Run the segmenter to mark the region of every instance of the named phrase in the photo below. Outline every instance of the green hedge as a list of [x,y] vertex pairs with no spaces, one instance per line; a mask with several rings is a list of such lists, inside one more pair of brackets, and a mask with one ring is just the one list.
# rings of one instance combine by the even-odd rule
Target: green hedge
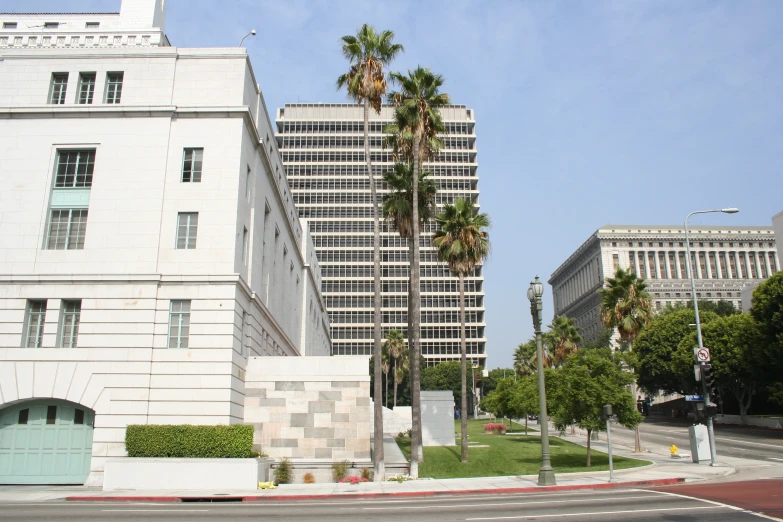
[[189,425],[127,425],[125,445],[129,457],[166,458],[248,458],[254,455],[252,450],[254,427],[250,425],[219,425],[211,426]]

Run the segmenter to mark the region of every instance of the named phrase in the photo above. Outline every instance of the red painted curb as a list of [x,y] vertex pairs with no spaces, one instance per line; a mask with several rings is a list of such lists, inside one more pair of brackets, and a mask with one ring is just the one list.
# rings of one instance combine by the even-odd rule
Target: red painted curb
[[462,495],[500,494],[515,493],[526,493],[548,491],[559,491],[601,489],[648,486],[662,486],[679,484],[685,482],[684,478],[658,479],[609,483],[574,485],[510,488],[501,488],[470,490],[424,491],[404,492],[332,494],[308,495],[254,495],[239,497],[213,496],[76,496],[66,497],[65,501],[101,502],[167,502],[174,503],[196,498],[213,499],[241,498],[243,502],[281,501],[378,498],[405,497],[420,497]]

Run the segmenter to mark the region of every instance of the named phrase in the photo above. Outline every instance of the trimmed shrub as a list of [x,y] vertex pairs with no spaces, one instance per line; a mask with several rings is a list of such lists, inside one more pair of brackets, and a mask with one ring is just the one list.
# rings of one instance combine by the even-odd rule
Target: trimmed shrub
[[332,463],[332,477],[335,482],[339,482],[347,476],[348,472],[351,467],[351,463],[347,460]]
[[374,477],[374,472],[371,468],[367,467],[362,467],[360,471],[360,475],[362,479],[366,479],[368,481],[372,481]]
[[275,467],[274,471],[274,475],[276,484],[287,484],[291,482],[292,467],[289,458],[283,458],[281,462]]
[[306,484],[312,484],[316,482],[315,478],[313,474],[308,472],[304,474],[303,478],[303,482]]
[[127,425],[125,444],[129,457],[163,458],[249,458],[254,455],[252,450],[254,427],[250,425],[212,425],[208,426],[194,425]]

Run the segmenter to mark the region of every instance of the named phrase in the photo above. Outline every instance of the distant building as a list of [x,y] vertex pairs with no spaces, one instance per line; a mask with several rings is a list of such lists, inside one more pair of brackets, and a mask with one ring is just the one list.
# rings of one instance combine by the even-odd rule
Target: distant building
[[124,435],[127,424],[232,424],[245,422],[245,378],[249,359],[258,356],[330,355],[329,321],[320,292],[320,269],[306,225],[297,215],[261,95],[245,48],[193,49],[171,47],[164,33],[164,0],[123,0],[120,13],[44,14],[0,13],[0,402],[0,483],[101,483],[106,458],[125,456]]
[[[363,146],[363,111],[361,106],[346,104],[286,104],[277,114],[278,142],[291,188],[300,216],[307,219],[324,276],[322,289],[330,317],[334,355],[371,355],[373,345],[373,225],[370,192]],[[460,360],[460,329],[458,280],[439,259],[431,241],[437,226],[431,220],[421,230],[421,352],[428,364]],[[423,164],[437,184],[436,204],[453,203],[456,198],[472,199],[477,209],[479,205],[478,174],[474,110],[453,104],[440,110],[447,131],[442,137],[445,146],[433,162]],[[392,328],[400,329],[407,339],[409,258],[407,241],[381,220],[382,326],[384,333]],[[469,362],[485,366],[486,349],[483,265],[465,279],[467,354]],[[370,111],[370,145],[379,196],[388,193],[381,174],[394,168],[391,152],[382,146],[383,127],[393,122],[394,108],[384,105],[379,116]]]
[[776,241],[778,254],[778,258],[783,258],[783,211],[774,216],[772,219],[774,232]]
[[[682,226],[652,226],[606,225],[598,230],[573,253],[550,277],[549,283],[552,287],[555,316],[564,315],[575,319],[585,341],[593,341],[603,328],[600,318],[600,301],[597,293],[607,277],[612,277],[617,267],[633,270],[637,276],[645,279],[656,311],[667,305],[692,301],[690,280],[686,268],[685,232]],[[780,260],[772,227],[736,227],[693,225],[689,228],[692,267],[696,276],[697,299],[730,301],[738,308],[742,309],[741,294],[743,288],[755,284],[780,270]]]

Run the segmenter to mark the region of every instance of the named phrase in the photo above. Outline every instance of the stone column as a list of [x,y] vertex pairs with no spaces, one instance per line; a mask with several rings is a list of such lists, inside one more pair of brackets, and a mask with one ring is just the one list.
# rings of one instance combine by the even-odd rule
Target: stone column
[[742,279],[746,276],[745,275],[740,262],[740,253],[736,251],[732,252],[732,256],[733,255],[735,259],[736,275],[738,279]]
[[668,279],[672,279],[671,268],[671,262],[670,258],[671,252],[667,251],[665,253],[664,251],[665,263],[665,268],[666,278]]
[[753,253],[753,258],[756,268],[756,274],[758,279],[762,279],[763,275],[762,277],[761,265],[759,261],[759,252],[757,251]]
[[746,278],[748,279],[752,279],[753,277],[753,271],[751,265],[749,253],[748,251],[744,251],[743,254],[744,254],[747,270]]
[[649,253],[646,251],[642,253],[645,259],[645,279],[649,280],[650,279],[652,278],[650,277],[651,269],[650,271]]
[[712,273],[709,254],[709,251],[704,251],[705,267],[707,274],[706,280],[707,279],[712,279]]
[[661,274],[658,251],[653,251],[654,266],[656,277],[657,279],[661,279]]
[[720,255],[723,253],[718,251],[719,252],[713,252],[713,253],[715,257],[717,276],[718,279],[723,279],[723,278]]
[[677,274],[676,280],[677,279],[681,279],[682,272],[682,268],[680,262],[680,252],[675,252],[675,266]]
[[734,278],[734,276],[732,272],[730,260],[731,252],[723,252],[723,254],[726,264],[727,278],[730,279]]

